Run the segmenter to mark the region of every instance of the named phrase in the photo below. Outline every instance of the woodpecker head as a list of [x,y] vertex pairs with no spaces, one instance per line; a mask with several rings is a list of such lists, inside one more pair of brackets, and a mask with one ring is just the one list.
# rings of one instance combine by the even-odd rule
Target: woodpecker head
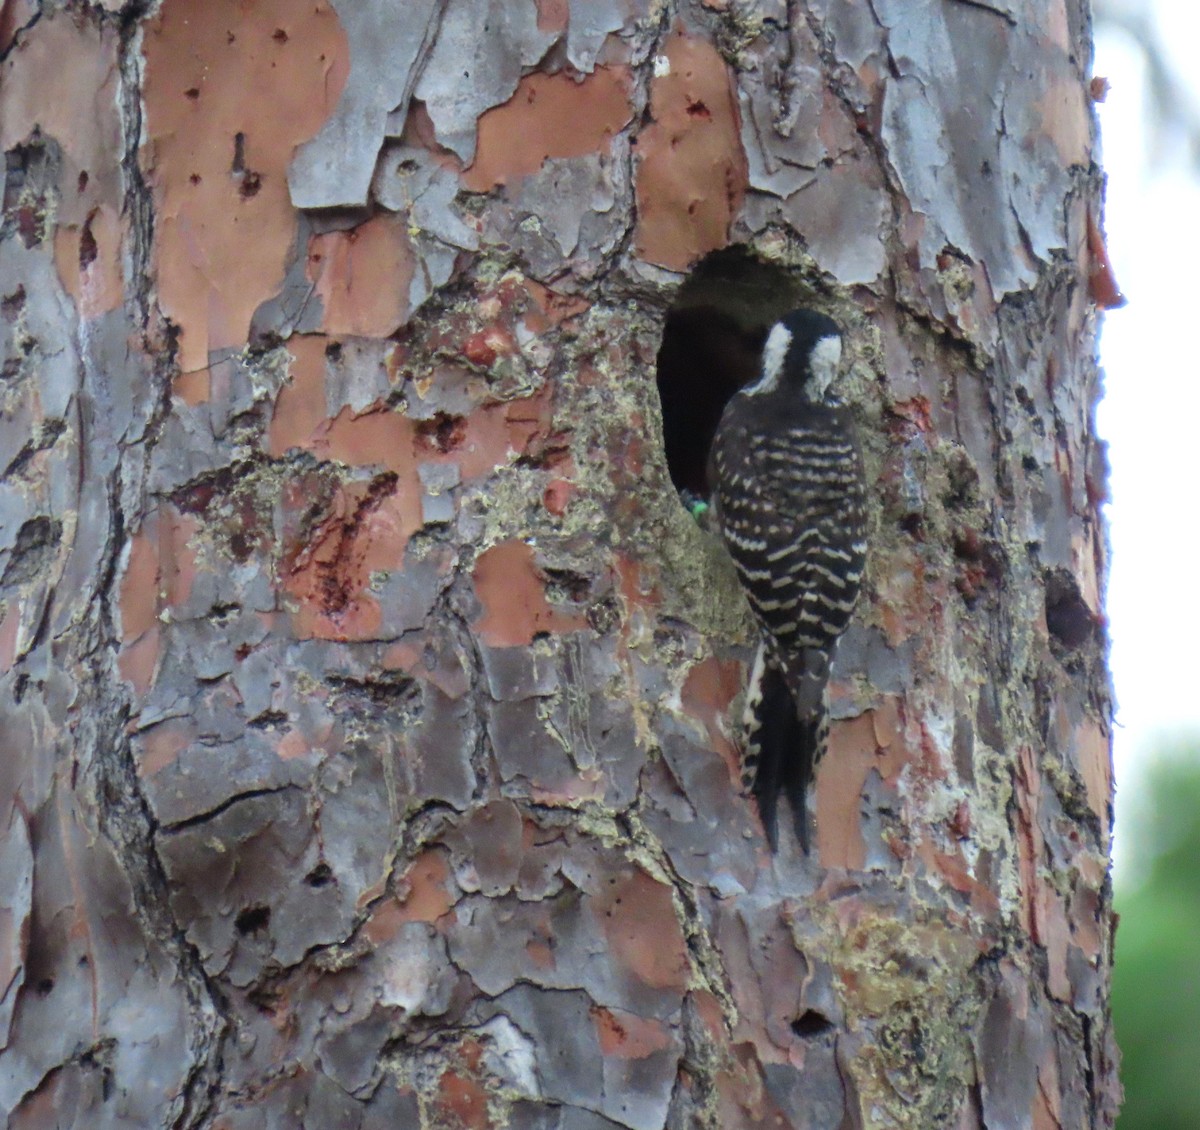
[[778,391],[798,395],[811,402],[818,403],[825,401],[840,364],[842,344],[841,332],[837,324],[827,316],[808,309],[798,309],[789,313],[769,330],[763,349],[760,379],[744,391],[753,395]]

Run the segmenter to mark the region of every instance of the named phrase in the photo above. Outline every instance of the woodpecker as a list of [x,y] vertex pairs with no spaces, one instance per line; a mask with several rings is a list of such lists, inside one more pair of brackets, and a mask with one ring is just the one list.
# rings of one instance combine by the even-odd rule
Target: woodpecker
[[866,497],[861,456],[850,412],[830,391],[841,360],[842,338],[836,322],[820,313],[800,308],[783,317],[766,335],[758,379],[733,395],[724,409],[710,452],[710,473],[716,523],[762,632],[746,698],[743,786],[755,796],[771,850],[778,848],[777,808],[780,792],[787,793],[800,845],[808,853],[807,792],[815,767],[824,753],[827,735],[826,689],[834,647],[850,620],[858,595],[866,557]]

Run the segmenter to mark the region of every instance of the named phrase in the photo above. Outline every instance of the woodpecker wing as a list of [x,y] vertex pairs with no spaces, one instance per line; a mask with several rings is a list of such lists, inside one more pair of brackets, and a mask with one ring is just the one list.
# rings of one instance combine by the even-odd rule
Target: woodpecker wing
[[[718,524],[755,614],[762,624],[782,668],[822,679],[827,675],[827,655],[849,622],[857,598],[865,557],[865,502],[861,460],[846,409],[809,405],[783,428],[756,427],[759,406],[742,394],[731,401],[712,451]],[[812,703],[797,701],[802,713]],[[822,654],[804,656],[810,649]]]

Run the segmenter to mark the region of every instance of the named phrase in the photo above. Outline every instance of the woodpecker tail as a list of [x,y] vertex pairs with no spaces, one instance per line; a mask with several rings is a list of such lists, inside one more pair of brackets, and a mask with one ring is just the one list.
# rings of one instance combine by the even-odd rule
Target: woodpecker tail
[[[791,687],[784,674],[761,646],[753,668],[747,697],[745,751],[743,763],[743,787],[755,797],[770,848],[774,853],[778,848],[778,803],[781,792],[786,794],[791,805],[796,836],[806,855],[810,849],[807,815],[807,795],[815,767],[824,750],[828,727],[825,707],[823,672],[819,688],[809,685]],[[796,706],[802,698],[808,713],[802,718]],[[806,684],[817,677],[811,672],[804,676]]]

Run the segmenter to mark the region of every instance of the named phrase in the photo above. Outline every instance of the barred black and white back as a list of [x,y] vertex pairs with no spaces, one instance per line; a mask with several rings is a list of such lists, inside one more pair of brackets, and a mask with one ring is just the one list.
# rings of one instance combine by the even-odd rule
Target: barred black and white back
[[754,792],[772,849],[777,845],[776,807],[781,790],[789,795],[798,837],[807,851],[806,793],[816,764],[824,753],[827,731],[825,693],[834,646],[850,620],[859,593],[866,552],[866,498],[861,460],[850,412],[828,392],[840,360],[840,332],[833,321],[812,311],[798,309],[773,328],[764,347],[762,378],[730,399],[714,439],[710,463],[717,523],[763,634],[747,698],[747,729],[743,767],[745,783]]

